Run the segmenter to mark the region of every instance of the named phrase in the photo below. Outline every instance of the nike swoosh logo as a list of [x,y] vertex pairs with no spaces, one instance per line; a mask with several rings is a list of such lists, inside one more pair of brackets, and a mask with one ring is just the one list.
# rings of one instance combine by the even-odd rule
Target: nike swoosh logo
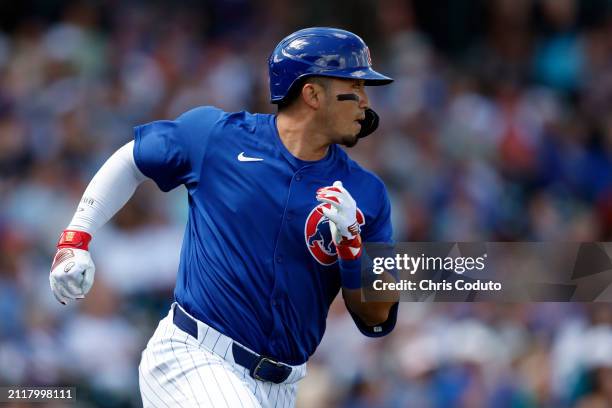
[[248,157],[244,155],[244,152],[241,152],[237,157],[239,161],[244,162],[250,162],[263,161],[264,159],[262,158]]

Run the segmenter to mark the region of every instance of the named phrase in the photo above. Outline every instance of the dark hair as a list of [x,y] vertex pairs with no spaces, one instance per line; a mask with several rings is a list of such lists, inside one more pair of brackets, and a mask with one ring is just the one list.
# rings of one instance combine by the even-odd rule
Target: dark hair
[[311,76],[297,80],[290,89],[286,96],[282,101],[277,104],[277,109],[279,112],[283,110],[292,105],[295,100],[300,96],[303,86],[307,83],[312,83],[317,84],[321,86],[325,89],[328,89],[328,84],[329,78],[321,76]]

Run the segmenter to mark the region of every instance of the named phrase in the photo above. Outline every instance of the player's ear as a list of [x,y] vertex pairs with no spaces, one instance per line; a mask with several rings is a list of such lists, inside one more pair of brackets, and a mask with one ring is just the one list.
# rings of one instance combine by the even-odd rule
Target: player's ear
[[307,82],[303,85],[301,94],[303,101],[309,106],[314,109],[318,109],[320,108],[325,91],[324,87],[319,84],[315,82]]

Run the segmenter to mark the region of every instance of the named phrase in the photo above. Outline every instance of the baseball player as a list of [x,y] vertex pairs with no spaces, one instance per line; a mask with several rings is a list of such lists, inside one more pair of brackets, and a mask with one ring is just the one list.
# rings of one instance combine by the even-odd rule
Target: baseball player
[[385,186],[377,177],[352,161],[338,145],[351,146],[378,128],[378,115],[370,108],[365,86],[391,84],[392,79],[373,70],[368,48],[361,38],[350,32],[333,28],[308,28],[293,33],[280,42],[269,57],[271,102],[278,105],[278,114],[227,113],[214,107],[197,107],[172,120],[155,121],[135,128],[134,139],[111,156],[91,181],[68,228],[61,234],[50,274],[50,284],[56,299],[63,304],[84,297],[92,286],[95,268],[87,248],[94,233],[126,203],[139,184],[150,177],[165,192],[184,184],[188,193],[189,211],[172,307],[155,331],[141,357],[139,378],[142,400],[145,407],[294,407],[297,383],[306,373],[306,362],[323,337],[328,309],[340,289],[348,309],[361,333],[375,338],[392,331],[397,317],[397,302],[361,302],[361,268],[364,261],[362,242],[391,242],[390,205]]

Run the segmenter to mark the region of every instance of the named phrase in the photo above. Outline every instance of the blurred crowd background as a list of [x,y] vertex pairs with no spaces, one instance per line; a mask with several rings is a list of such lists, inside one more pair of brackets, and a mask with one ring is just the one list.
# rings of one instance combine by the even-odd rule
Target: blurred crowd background
[[[268,100],[266,59],[276,42],[295,29],[315,25],[339,26],[360,34],[370,46],[375,68],[395,78],[394,85],[369,90],[373,105],[383,119],[380,129],[349,152],[355,159],[384,178],[392,198],[395,239],[401,241],[610,241],[612,230],[612,0],[394,0],[292,1],[272,0],[84,1],[76,2],[29,0],[0,3],[0,385],[77,385],[80,407],[138,407],[137,370],[141,350],[170,303],[186,214],[185,189],[163,194],[150,182],[143,185],[126,207],[96,235],[91,246],[97,269],[95,286],[87,299],[63,308],[52,298],[47,277],[59,233],[67,225],[90,178],[112,152],[132,138],[132,127],[152,120],[173,118],[193,106],[212,104],[229,111],[274,112]],[[360,336],[340,301],[330,311],[326,336],[312,360],[299,392],[298,407],[589,407],[612,407],[612,304],[510,304],[403,303],[395,333],[376,341]]]

